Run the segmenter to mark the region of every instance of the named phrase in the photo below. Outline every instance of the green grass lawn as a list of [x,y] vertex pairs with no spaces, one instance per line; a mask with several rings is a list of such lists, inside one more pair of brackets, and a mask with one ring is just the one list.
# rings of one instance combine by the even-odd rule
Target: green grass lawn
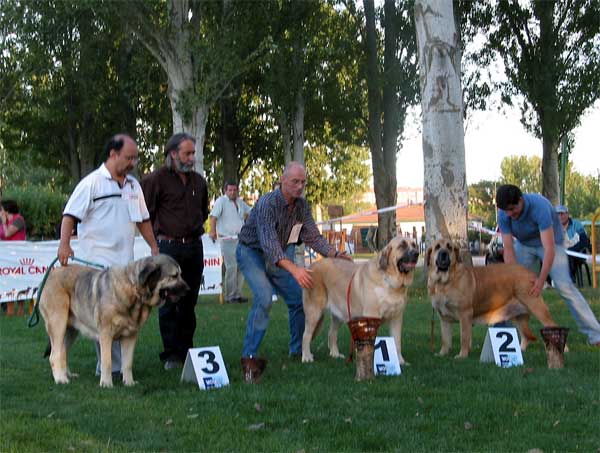
[[[566,307],[552,289],[544,294],[557,323],[571,328],[564,370],[547,370],[544,348],[539,340],[524,353],[525,366],[506,369],[478,362],[486,328],[474,327],[474,350],[466,361],[435,357],[430,349],[431,307],[423,287],[416,284],[404,317],[403,354],[411,364],[397,377],[380,377],[371,382],[354,382],[355,365],[328,358],[324,328],[313,344],[315,363],[305,364],[287,358],[288,331],[286,306],[280,301],[274,304],[270,327],[260,352],[270,360],[262,384],[250,385],[242,383],[239,359],[249,305],[219,305],[216,297],[201,298],[196,311],[198,322],[195,344],[199,346],[220,345],[229,373],[230,387],[203,392],[193,384],[179,382],[180,371],[164,371],[158,359],[160,344],[156,312],[144,327],[135,353],[134,376],[139,385],[128,389],[118,382],[113,389],[99,389],[92,342],[80,338],[71,351],[70,368],[81,375],[69,385],[54,385],[48,361],[41,357],[47,341],[43,323],[29,330],[25,318],[0,316],[0,452],[67,451],[518,451],[600,451],[600,350],[587,345],[584,336],[577,331]],[[600,290],[583,291],[596,314],[600,317]],[[340,337],[340,350],[348,351],[348,330],[343,328]],[[453,354],[458,352],[458,332],[455,328]],[[439,323],[435,322],[436,349],[439,345]],[[536,333],[541,325],[534,319],[531,326]],[[387,327],[382,327],[379,334],[387,334]]]

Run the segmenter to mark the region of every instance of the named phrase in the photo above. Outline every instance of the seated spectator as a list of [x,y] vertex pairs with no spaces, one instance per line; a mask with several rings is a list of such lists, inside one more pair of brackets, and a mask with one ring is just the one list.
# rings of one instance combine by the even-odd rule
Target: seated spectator
[[564,232],[564,246],[569,250],[580,252],[583,250],[589,249],[590,242],[586,232],[581,222],[571,218],[569,215],[568,210],[565,205],[557,205],[555,209],[557,213]]
[[26,226],[24,218],[19,213],[19,209],[17,203],[12,200],[4,200],[0,202],[0,240],[26,240]]
[[[589,252],[590,245],[590,241],[582,224],[578,221],[570,217],[566,206],[562,205],[557,205],[555,208],[562,226],[564,235],[564,247],[570,251],[579,252]],[[569,255],[569,268],[572,279],[575,281],[575,272],[581,261],[585,261],[584,259],[575,257]]]

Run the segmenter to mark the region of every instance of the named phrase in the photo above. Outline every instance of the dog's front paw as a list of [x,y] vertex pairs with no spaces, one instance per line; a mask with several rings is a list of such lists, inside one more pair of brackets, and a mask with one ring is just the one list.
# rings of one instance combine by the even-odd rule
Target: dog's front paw
[[461,352],[454,357],[456,359],[466,359],[468,357],[468,353],[465,353]]
[[436,356],[440,357],[447,356],[449,351],[447,350],[440,350],[439,352],[435,353],[435,357]]
[[123,382],[124,385],[127,386],[134,386],[138,384],[138,382],[132,379],[124,379]]
[[303,354],[302,357],[302,362],[305,363],[310,363],[314,362],[314,358],[313,354]]
[[330,353],[330,357],[337,359],[343,359],[345,356],[338,351],[331,351]]
[[113,384],[112,379],[101,379],[100,382],[99,386],[103,388],[112,388],[113,386]]
[[79,374],[77,373],[73,373],[75,372],[68,371],[67,374],[68,377],[71,378],[78,378],[79,376]]
[[52,372],[53,378],[56,384],[66,384],[70,383],[68,370],[60,369],[62,370],[52,370]]

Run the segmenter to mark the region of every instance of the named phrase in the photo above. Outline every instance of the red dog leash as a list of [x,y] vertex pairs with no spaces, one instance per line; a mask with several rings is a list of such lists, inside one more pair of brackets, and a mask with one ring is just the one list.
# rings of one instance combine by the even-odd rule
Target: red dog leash
[[[347,291],[346,300],[347,298],[347,308],[349,322],[352,318],[351,319],[350,302],[350,297],[353,279],[355,275],[355,271],[352,275],[350,280],[348,284]],[[354,344],[354,338],[352,334],[352,331],[350,330],[351,337],[350,348],[349,357],[348,355],[347,363],[348,363],[352,362],[353,358]]]

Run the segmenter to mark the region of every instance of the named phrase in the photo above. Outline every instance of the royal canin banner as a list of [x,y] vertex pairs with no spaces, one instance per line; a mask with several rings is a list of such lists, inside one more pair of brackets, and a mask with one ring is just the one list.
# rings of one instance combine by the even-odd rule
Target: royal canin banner
[[[28,241],[0,241],[0,303],[21,300],[36,298],[38,288],[49,266],[57,256],[59,240],[34,242]],[[204,268],[201,288],[199,294],[203,295],[214,294],[220,294],[222,289],[222,257],[218,242],[214,243],[206,234],[202,236],[204,255]],[[135,238],[134,257],[138,259],[150,255],[150,248],[140,236]],[[77,258],[78,240],[73,238],[70,244]],[[60,266],[57,262],[54,266]]]

